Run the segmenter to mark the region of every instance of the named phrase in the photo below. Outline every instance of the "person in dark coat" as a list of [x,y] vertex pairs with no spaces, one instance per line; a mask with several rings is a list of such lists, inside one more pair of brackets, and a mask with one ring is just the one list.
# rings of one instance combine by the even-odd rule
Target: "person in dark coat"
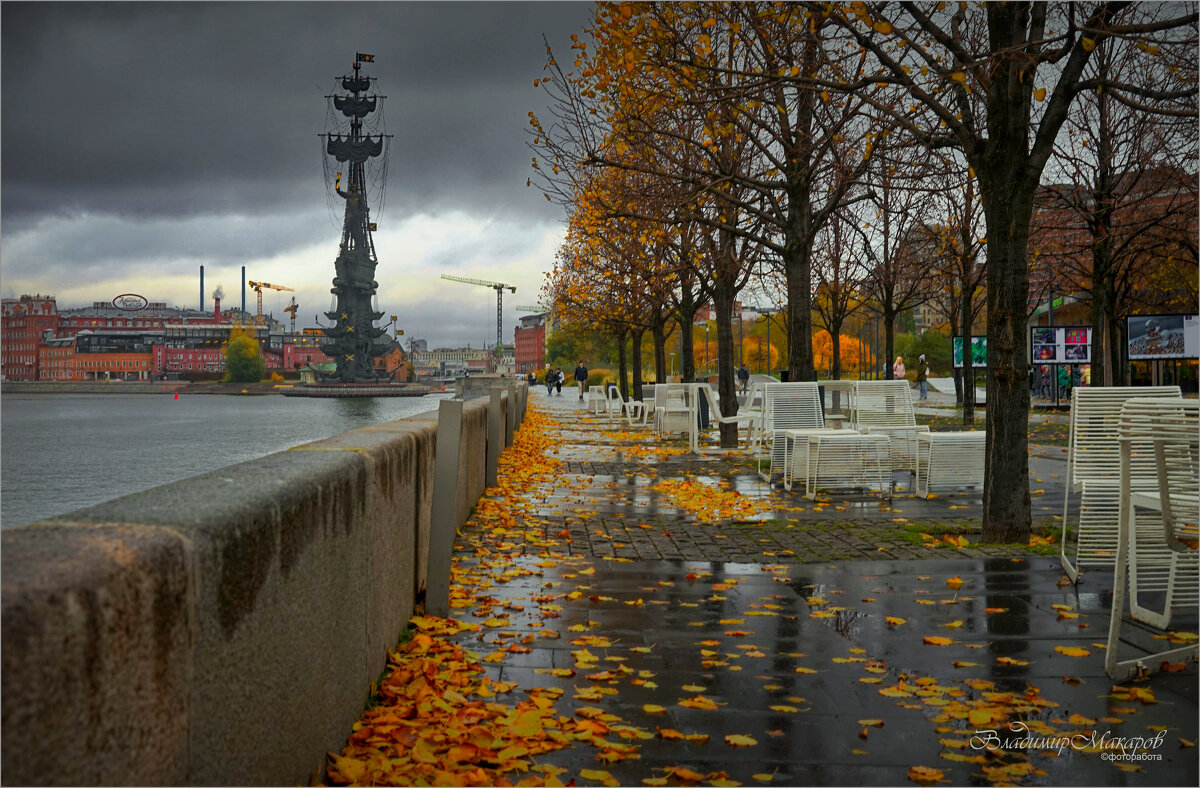
[[574,377],[577,382],[579,390],[579,400],[584,400],[584,393],[589,374],[588,370],[581,359],[574,371]]

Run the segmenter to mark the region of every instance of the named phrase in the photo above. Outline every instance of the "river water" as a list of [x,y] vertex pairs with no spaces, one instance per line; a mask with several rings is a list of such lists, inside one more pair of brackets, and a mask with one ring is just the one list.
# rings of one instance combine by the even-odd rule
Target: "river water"
[[436,410],[444,394],[416,397],[333,399],[290,398],[277,395],[182,395],[177,400],[170,394],[5,394],[0,405],[0,528],[59,514],[368,425]]

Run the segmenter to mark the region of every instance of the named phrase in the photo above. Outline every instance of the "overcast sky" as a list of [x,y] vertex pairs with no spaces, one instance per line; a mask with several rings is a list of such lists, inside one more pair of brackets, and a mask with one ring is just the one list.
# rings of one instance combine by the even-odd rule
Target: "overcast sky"
[[[362,72],[376,78],[392,147],[383,212],[374,204],[380,307],[432,347],[495,342],[495,293],[491,289],[443,281],[438,275],[449,273],[515,284],[517,294],[505,293],[504,340],[511,343],[517,305],[534,304],[563,232],[561,210],[525,184],[532,154],[525,146],[529,111],[541,111],[543,94],[531,84],[545,65],[544,37],[564,52],[589,19],[591,3],[296,3],[42,3],[3,2],[0,59],[0,289],[6,297],[35,292],[55,294],[61,306],[89,305],[131,291],[173,305],[199,307],[199,265],[206,265],[206,308],[219,284],[230,307],[240,301],[240,266],[246,264],[248,278],[295,287],[300,325],[309,326],[327,309],[341,226],[340,205],[328,201],[319,138],[336,77],[350,72],[356,51],[376,56]],[[292,294],[266,292],[263,307],[280,318]]]

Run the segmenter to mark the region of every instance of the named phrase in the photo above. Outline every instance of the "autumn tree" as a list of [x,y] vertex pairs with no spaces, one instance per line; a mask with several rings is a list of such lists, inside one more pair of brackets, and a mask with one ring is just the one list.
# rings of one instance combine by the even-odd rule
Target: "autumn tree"
[[223,346],[221,352],[225,359],[225,371],[224,382],[249,383],[261,382],[265,374],[266,365],[261,352],[260,344],[252,329],[234,325],[231,329],[229,339]]
[[[977,176],[987,227],[988,392],[986,465],[982,538],[986,541],[1026,541],[1031,523],[1027,452],[1028,412],[1026,309],[1028,304],[1027,247],[1035,193],[1057,137],[1081,93],[1108,90],[1141,107],[1188,112],[1196,94],[1195,74],[1176,73],[1177,81],[1153,85],[1123,83],[1086,72],[1092,57],[1117,39],[1140,40],[1153,35],[1159,48],[1195,48],[1196,12],[1194,5],[1111,2],[1087,3],[1049,3],[929,4],[905,2],[893,4],[856,4],[830,8],[831,17],[872,61],[861,77],[827,85],[851,93],[884,83],[895,87],[893,94],[872,94],[869,99],[876,110],[888,113],[913,139],[930,148],[957,147]],[[984,96],[982,112],[970,99],[975,94]]]
[[[796,75],[845,66],[826,46],[822,34],[828,23],[809,6],[764,3],[675,5],[599,4],[592,33],[597,53],[589,57],[584,42],[575,41],[575,70],[564,74],[551,54],[551,81],[542,83],[552,95],[552,124],[531,120],[542,153],[556,162],[581,161],[594,166],[631,166],[618,154],[632,139],[656,151],[654,174],[680,183],[696,199],[680,202],[687,218],[743,238],[776,257],[787,284],[789,368],[794,379],[814,379],[811,352],[811,255],[815,236],[865,168],[869,152],[861,141],[869,125],[863,121],[861,98],[837,98],[804,84],[775,80],[774,74]],[[859,155],[848,158],[833,148],[849,141]],[[711,202],[716,199],[731,207],[727,212]],[[707,210],[696,211],[698,199]]]

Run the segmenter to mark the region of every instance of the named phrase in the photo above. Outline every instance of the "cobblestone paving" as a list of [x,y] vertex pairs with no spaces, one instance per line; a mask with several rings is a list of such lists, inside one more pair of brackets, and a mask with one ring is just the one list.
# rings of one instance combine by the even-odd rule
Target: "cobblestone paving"
[[[926,501],[910,494],[908,474],[896,474],[897,489],[890,501],[874,495],[836,495],[823,501],[811,502],[800,491],[785,492],[776,477],[770,485],[757,475],[753,458],[743,453],[730,456],[687,454],[685,441],[656,439],[648,428],[632,429],[582,409],[575,398],[535,396],[532,401],[553,419],[551,454],[563,463],[554,488],[537,491],[544,502],[539,519],[548,537],[569,535],[572,551],[588,556],[651,560],[751,563],[807,563],[855,560],[1012,557],[1030,554],[1027,547],[978,544],[982,495],[978,487]],[[753,504],[753,514],[704,522],[655,489],[665,480],[697,479],[718,489],[734,491]],[[1036,526],[1055,526],[1052,511],[1062,511],[1061,451],[1036,447],[1031,453],[1031,482]],[[962,547],[948,545],[941,537],[965,534],[972,544]],[[664,447],[666,454],[654,454],[654,447]]]

